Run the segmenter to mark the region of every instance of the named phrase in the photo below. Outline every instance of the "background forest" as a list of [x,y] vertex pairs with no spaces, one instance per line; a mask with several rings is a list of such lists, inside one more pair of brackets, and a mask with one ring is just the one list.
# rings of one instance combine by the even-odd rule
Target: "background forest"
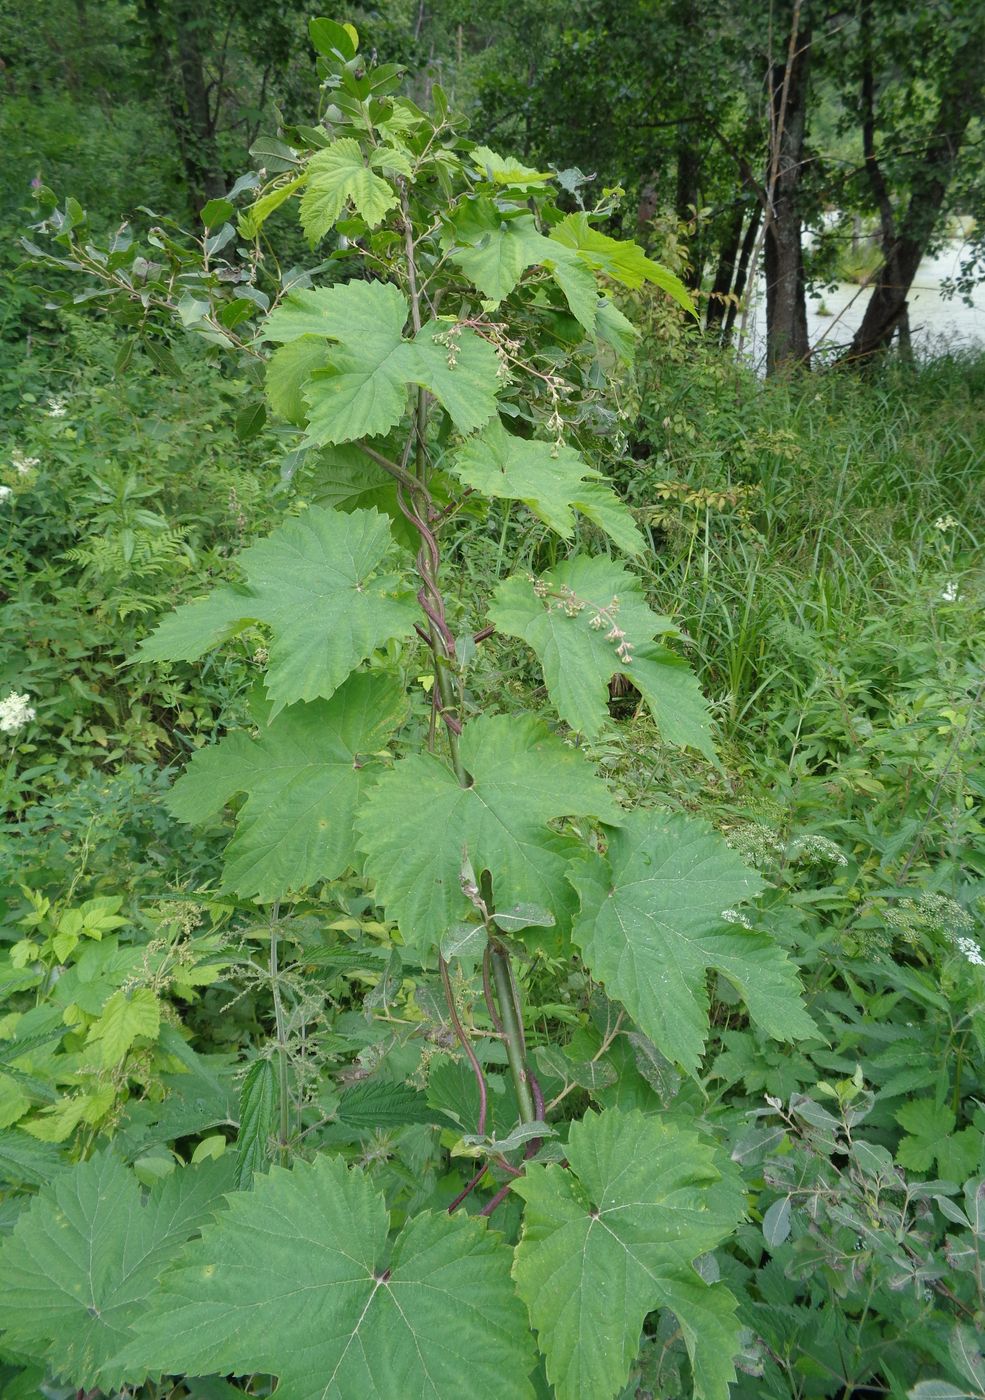
[[[985,9],[979,0],[618,0],[393,0],[316,19],[289,0],[0,1],[0,1160],[0,1396],[9,1399],[466,1396],[736,1400],[985,1400],[985,566],[985,345],[935,339],[913,308],[923,259],[956,249],[942,295],[972,304],[985,270]],[[442,782],[503,810],[549,895],[464,814],[441,850]],[[353,1240],[367,1241],[370,1291],[337,1306],[291,1293],[299,1275],[320,1288]],[[581,1210],[632,1212],[597,1259],[570,1244]],[[379,342],[397,377],[318,415]],[[321,609],[333,619],[320,656],[304,652],[292,621]],[[844,287],[854,312],[817,330],[811,304]],[[323,582],[344,556],[354,563],[345,603]],[[444,891],[420,894],[444,860]]]

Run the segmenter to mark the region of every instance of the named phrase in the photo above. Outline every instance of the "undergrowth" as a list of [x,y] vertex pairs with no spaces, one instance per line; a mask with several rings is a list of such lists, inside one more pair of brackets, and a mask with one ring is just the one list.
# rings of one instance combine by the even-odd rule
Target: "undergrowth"
[[[589,1107],[695,1128],[746,1201],[746,1216],[728,1242],[698,1262],[705,1282],[724,1281],[739,1302],[738,1399],[959,1394],[936,1377],[983,1396],[983,999],[983,709],[985,357],[949,356],[860,378],[832,373],[764,383],[640,293],[631,305],[646,327],[633,375],[619,380],[598,463],[617,481],[649,543],[640,569],[654,605],[674,622],[715,717],[719,759],[665,744],[630,681],[609,685],[610,726],[582,747],[596,761],[623,808],[705,817],[766,881],[755,921],[797,964],[819,1036],[778,1045],[751,1021],[731,984],[711,974],[711,1039],[691,1079],[663,1056],[543,926],[520,970],[527,1044],[561,1131]],[[23,696],[32,718],[4,738],[6,824],[0,839],[0,1147],[10,1147],[9,1125],[33,1122],[32,1152],[1,1156],[0,1229],[8,1236],[38,1190],[109,1142],[127,1167],[106,1189],[158,1191],[188,1161],[215,1173],[218,1191],[251,1179],[240,1163],[249,1114],[268,1113],[249,1165],[333,1155],[363,1171],[386,1196],[391,1225],[459,1202],[475,1162],[461,1148],[475,1093],[432,973],[381,914],[361,877],[265,910],[216,891],[227,819],[179,833],[160,803],[184,760],[228,730],[265,722],[256,686],[267,657],[264,635],[246,630],[200,665],[134,667],[136,647],[172,607],[238,575],[233,556],[317,499],[310,480],[281,472],[279,439],[236,418],[250,386],[192,344],[128,351],[110,327],[77,311],[51,313],[30,288],[32,343],[11,348],[0,491],[1,695]],[[544,573],[598,538],[584,524],[568,544],[523,509],[465,504],[450,561],[458,579],[456,631],[480,632],[483,600],[511,573]],[[481,692],[505,715],[540,710],[561,734],[540,669],[502,631],[468,650],[465,707]],[[690,1396],[694,1379],[677,1320],[653,1311],[623,1397]],[[497,1127],[511,1128],[517,1106],[502,1041],[482,1022],[481,1052]],[[0,1349],[3,1396],[54,1393],[36,1356]],[[424,652],[409,676],[412,739],[425,739],[435,679]],[[143,1387],[145,1396],[238,1394],[216,1379]],[[520,1229],[515,1196],[494,1219],[510,1242]],[[467,968],[451,990],[460,1013],[473,1007]],[[270,1394],[268,1376],[241,1381],[248,1394]]]

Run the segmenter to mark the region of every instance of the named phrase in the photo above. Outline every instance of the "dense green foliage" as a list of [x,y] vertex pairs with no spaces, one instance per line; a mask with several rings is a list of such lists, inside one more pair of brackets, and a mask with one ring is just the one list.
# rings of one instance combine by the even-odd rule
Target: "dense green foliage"
[[318,125],[288,127],[254,156],[259,170],[193,225],[163,220],[108,243],[80,206],[41,191],[32,266],[13,275],[21,321],[5,328],[0,685],[6,824],[0,837],[0,1392],[8,1396],[399,1396],[718,1397],[983,1396],[985,1133],[982,578],[985,364],[975,357],[767,384],[696,332],[683,289],[663,266],[606,234],[611,198],[579,211],[556,175],[465,139],[439,87],[432,116],[402,96],[397,70],[361,66],[350,29],[316,20],[311,33],[325,87]]

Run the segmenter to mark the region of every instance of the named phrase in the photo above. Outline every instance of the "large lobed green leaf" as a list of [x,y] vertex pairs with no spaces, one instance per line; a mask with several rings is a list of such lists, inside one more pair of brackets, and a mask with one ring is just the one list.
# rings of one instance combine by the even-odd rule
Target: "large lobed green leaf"
[[794,1040],[818,1035],[802,1003],[797,975],[784,950],[767,937],[728,920],[736,917],[734,906],[759,892],[763,882],[706,822],[681,816],[638,810],[625,816],[623,827],[611,834],[607,858],[583,863],[572,877],[582,903],[572,934],[592,972],[625,1007],[663,1054],[692,1072],[698,1065],[708,1031],[707,971],[717,969],[742,993],[749,1015],[773,1037]]
[[356,139],[345,137],[316,152],[308,163],[306,188],[301,203],[301,220],[306,236],[313,242],[319,240],[334,226],[347,204],[351,204],[371,228],[376,227],[388,211],[398,203],[397,196],[390,184],[370,169],[364,162],[362,152]]
[[315,444],[339,444],[384,434],[399,422],[407,405],[408,385],[424,386],[444,406],[458,431],[466,435],[485,425],[495,411],[499,364],[494,348],[472,331],[450,322],[429,321],[413,339],[404,339],[403,330],[409,316],[409,304],[398,288],[388,283],[356,281],[341,285],[292,292],[268,318],[264,330],[265,338],[283,344],[270,361],[269,382],[273,406],[296,422],[300,402],[305,406],[308,440]]
[[351,677],[329,700],[287,708],[256,740],[239,731],[214,746],[197,752],[167,798],[169,809],[182,821],[198,824],[217,812],[238,792],[249,796],[239,815],[236,832],[225,853],[223,889],[269,902],[324,879],[334,878],[358,862],[353,820],[381,766],[374,757],[402,721],[405,711],[404,691],[395,677],[364,671]]
[[338,1158],[323,1156],[290,1171],[276,1167],[248,1193],[229,1197],[229,1209],[187,1254],[184,1264],[170,1272],[125,1358],[138,1371],[200,1374],[270,1372],[278,1376],[277,1400],[391,1400],[410,1395],[425,1400],[483,1400],[493,1393],[531,1400],[534,1357],[525,1317],[510,1280],[511,1250],[479,1220],[465,1215],[421,1214],[404,1226],[391,1249],[387,1244],[389,1217],[385,1201],[362,1172],[348,1170]]
[[540,660],[550,697],[562,718],[575,730],[594,737],[607,721],[607,685],[614,674],[623,673],[639,690],[667,741],[689,745],[713,757],[708,711],[693,673],[679,657],[653,642],[657,636],[677,633],[670,619],[654,614],[646,604],[639,581],[615,560],[579,556],[556,567],[537,581],[529,577],[506,578],[497,588],[488,614],[498,630],[528,642]]
[[741,1190],[719,1178],[711,1146],[697,1134],[640,1112],[590,1114],[571,1126],[566,1152],[568,1168],[531,1164],[511,1186],[527,1205],[513,1272],[519,1293],[527,1304],[557,1400],[609,1400],[621,1391],[638,1350],[645,1317],[659,1307],[675,1312],[692,1361],[695,1400],[728,1400],[729,1382],[736,1377],[731,1359],[738,1350],[738,1327],[734,1318],[735,1300],[722,1284],[707,1285],[693,1267],[693,1260],[729,1237],[742,1213]]
[[63,1172],[34,1199],[0,1249],[0,1334],[7,1346],[44,1359],[53,1375],[82,1389],[98,1385],[110,1392],[122,1383],[124,1371],[114,1358],[131,1337],[133,1325],[148,1312],[158,1279],[184,1243],[210,1218],[232,1184],[233,1156],[176,1171],[145,1194],[131,1171],[107,1150],[91,1159]]
[[497,418],[479,435],[466,442],[455,455],[450,468],[466,484],[491,497],[520,501],[564,539],[572,538],[575,508],[594,522],[611,537],[619,548],[630,554],[640,554],[645,544],[629,510],[595,469],[591,468],[571,447],[511,435]]
[[463,862],[467,859],[477,874],[489,870],[496,904],[503,907],[520,903],[550,910],[561,921],[568,906],[565,874],[577,843],[551,830],[547,823],[556,817],[593,815],[604,820],[619,820],[619,811],[584,757],[551,735],[544,724],[530,717],[497,716],[476,718],[465,725],[460,742],[461,757],[472,783],[463,788],[449,767],[432,755],[420,754],[406,758],[379,780],[357,818],[368,874],[376,883],[376,897],[391,918],[397,919],[406,942],[425,949],[435,944],[450,926],[470,914],[472,906],[460,887]]
[[321,508],[311,510],[244,552],[241,565],[262,598],[263,618],[274,629],[266,681],[276,712],[284,703],[329,697],[353,669],[387,641],[411,635],[416,617],[415,603],[393,576],[379,576],[376,571],[391,549],[389,521],[374,510],[345,513]]
[[524,209],[505,220],[492,198],[480,197],[462,203],[446,231],[443,244],[453,260],[488,299],[498,302],[510,294],[527,268],[537,263],[541,253],[540,244],[549,242],[537,229],[532,216]]
[[248,588],[222,587],[204,601],[187,604],[166,618],[138,650],[142,660],[193,660],[253,622],[263,622],[273,630],[265,684],[276,715],[282,707],[298,700],[327,699],[360,663],[389,640],[411,635],[417,615],[416,605],[397,577],[377,573],[391,551],[392,539],[388,519],[374,509],[345,512],[313,507],[244,551],[238,560],[248,582]]

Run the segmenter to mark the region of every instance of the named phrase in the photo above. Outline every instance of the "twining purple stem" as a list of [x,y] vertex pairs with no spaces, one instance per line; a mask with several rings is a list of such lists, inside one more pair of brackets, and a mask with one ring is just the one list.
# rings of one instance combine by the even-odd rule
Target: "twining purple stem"
[[[416,597],[431,626],[431,632],[425,639],[435,653],[435,663],[439,668],[444,659],[454,664],[456,657],[455,637],[446,621],[444,599],[437,581],[440,565],[440,553],[437,541],[428,521],[424,517],[425,513],[432,518],[434,514],[427,504],[420,508],[414,493],[408,498],[398,482],[397,491],[398,506],[421,538],[421,547],[417,554],[416,563],[422,586]],[[451,734],[459,736],[463,729],[458,717],[441,699],[441,686],[436,683],[432,696],[433,714],[439,714]],[[419,635],[424,636],[422,629],[418,628]]]
[[502,1201],[506,1199],[511,1189],[511,1183],[507,1182],[495,1195],[478,1213],[482,1216],[487,1217],[491,1215]]
[[[450,1215],[456,1210],[480,1182],[493,1163],[487,1161],[448,1207],[447,1211]],[[512,1165],[501,1157],[496,1159],[494,1165],[514,1179],[523,1176],[523,1170]]]
[[[538,1120],[543,1122],[545,1109],[544,1097],[538,1079],[528,1068],[526,1072],[534,1102],[535,1112]],[[534,1138],[529,1141],[524,1152],[524,1160],[528,1160],[533,1157],[540,1148],[543,1142],[543,1138]]]
[[484,1163],[478,1171],[464,1188],[454,1199],[447,1208],[447,1213],[452,1214],[464,1201],[477,1186],[485,1175],[488,1169],[488,1163]]
[[471,1065],[478,1087],[480,1102],[480,1108],[477,1123],[477,1134],[481,1137],[485,1132],[488,1103],[487,1087],[481,1065],[459,1018],[449,977],[447,963],[439,953],[439,965],[446,1002],[456,1035]]
[[533,1096],[535,1109],[538,1121],[543,1121],[545,1108],[545,1103],[542,1091],[536,1076],[527,1068],[527,1077],[531,1090]]
[[443,615],[433,604],[426,590],[422,588],[418,593],[417,597],[422,609],[440,634],[448,651],[454,657],[455,643],[454,635],[449,628]]
[[[507,1182],[481,1210],[479,1214],[486,1217],[490,1216],[505,1199],[511,1188],[511,1182]],[[528,1080],[531,1086],[538,1118],[542,1117],[544,1110],[544,1101],[542,1092],[535,1076],[528,1071]],[[529,1160],[536,1154],[543,1142],[543,1138],[536,1138],[529,1141],[524,1152],[524,1161]],[[469,1185],[449,1210],[453,1209],[474,1189],[486,1171],[484,1166],[477,1177]],[[499,1164],[509,1169],[511,1176],[515,1178],[523,1175],[522,1169],[513,1168],[504,1162]]]

